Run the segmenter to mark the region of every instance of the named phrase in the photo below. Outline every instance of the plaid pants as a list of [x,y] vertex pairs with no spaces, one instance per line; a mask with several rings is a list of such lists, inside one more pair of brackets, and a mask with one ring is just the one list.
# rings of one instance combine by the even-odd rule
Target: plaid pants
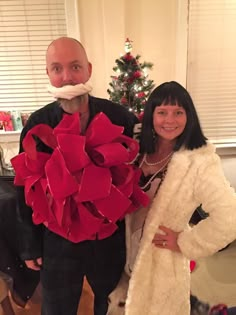
[[81,294],[84,275],[86,277],[94,293],[94,315],[105,315],[108,307],[107,298],[116,286],[121,276],[125,262],[125,233],[124,222],[122,222],[119,229],[110,237],[102,240],[86,241],[75,244],[49,231],[45,232],[44,244],[43,267],[41,271],[41,279],[43,291],[42,315],[76,315]]

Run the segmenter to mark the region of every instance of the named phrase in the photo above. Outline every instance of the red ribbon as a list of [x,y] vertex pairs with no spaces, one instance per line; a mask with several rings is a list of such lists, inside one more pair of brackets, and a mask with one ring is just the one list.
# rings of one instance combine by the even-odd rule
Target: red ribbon
[[[97,238],[102,239],[111,235],[117,228],[116,222],[121,219],[128,213],[135,211],[140,205],[147,206],[149,202],[148,197],[138,186],[140,171],[131,165],[139,150],[139,146],[136,141],[122,134],[124,128],[113,124],[104,113],[97,114],[88,127],[85,135],[80,135],[80,118],[78,113],[71,115],[65,115],[57,127],[53,129],[47,125],[40,124],[32,128],[27,134],[23,141],[24,152],[14,157],[11,161],[16,173],[15,184],[25,186],[25,196],[26,202],[33,210],[33,223],[38,224],[42,223],[50,230],[74,242],[78,242]],[[34,135],[54,150],[52,154],[37,152]]]

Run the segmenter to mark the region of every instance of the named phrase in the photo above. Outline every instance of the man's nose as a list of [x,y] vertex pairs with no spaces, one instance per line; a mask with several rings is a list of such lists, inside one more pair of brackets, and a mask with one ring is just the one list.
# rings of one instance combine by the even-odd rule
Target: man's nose
[[68,70],[64,70],[63,73],[63,82],[64,84],[68,84],[72,83],[72,76],[70,71]]

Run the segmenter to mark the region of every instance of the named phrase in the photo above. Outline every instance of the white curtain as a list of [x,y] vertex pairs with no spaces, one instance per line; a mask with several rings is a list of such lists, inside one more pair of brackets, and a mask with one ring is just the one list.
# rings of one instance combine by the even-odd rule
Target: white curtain
[[236,142],[236,42],[236,0],[189,0],[189,25],[188,48],[187,81],[187,87],[190,92],[197,107],[203,129],[208,138],[217,142]]

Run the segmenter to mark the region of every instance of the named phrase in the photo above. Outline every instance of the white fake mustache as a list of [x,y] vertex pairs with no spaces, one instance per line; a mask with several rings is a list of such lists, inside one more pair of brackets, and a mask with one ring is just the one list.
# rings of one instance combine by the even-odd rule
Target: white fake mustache
[[86,94],[89,94],[87,93],[91,92],[92,88],[91,84],[87,82],[83,84],[71,85],[67,85],[58,88],[53,86],[49,84],[47,87],[48,92],[55,98],[58,99],[58,98],[63,99],[71,100],[76,97],[79,96]]

